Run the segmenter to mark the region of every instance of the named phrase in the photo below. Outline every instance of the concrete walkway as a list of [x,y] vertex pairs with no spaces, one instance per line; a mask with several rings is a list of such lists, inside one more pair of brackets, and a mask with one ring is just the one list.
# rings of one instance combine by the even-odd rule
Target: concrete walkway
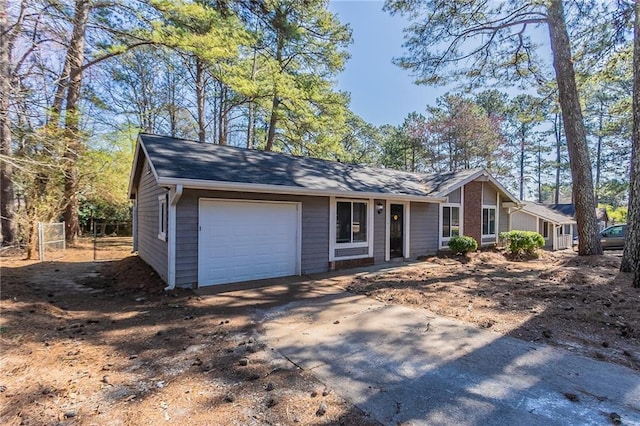
[[640,374],[630,369],[573,355],[566,351],[502,336],[492,332],[474,328],[452,320],[437,317],[424,310],[384,304],[363,296],[354,295],[332,287],[335,291],[261,311],[267,342],[292,362],[313,373],[328,386],[385,425],[598,425],[615,424],[618,417],[624,425],[640,425]]

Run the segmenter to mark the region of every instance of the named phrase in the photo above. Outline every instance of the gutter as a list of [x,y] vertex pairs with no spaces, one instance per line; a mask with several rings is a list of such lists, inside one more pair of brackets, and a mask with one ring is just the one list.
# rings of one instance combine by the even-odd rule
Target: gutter
[[283,194],[284,195],[321,196],[328,197],[333,196],[337,197],[386,199],[402,201],[432,202],[438,203],[447,201],[447,197],[441,196],[413,195],[407,195],[388,193],[329,190],[303,188],[287,186],[266,184],[251,184],[235,182],[227,182],[185,179],[158,178],[157,183],[162,186],[182,186],[191,189],[228,191]]
[[177,210],[177,205],[183,193],[183,185],[179,184],[170,188],[169,193],[168,231],[168,269],[167,273],[168,277],[168,285],[163,289],[167,291],[175,289],[176,275],[176,230],[177,220],[176,216]]

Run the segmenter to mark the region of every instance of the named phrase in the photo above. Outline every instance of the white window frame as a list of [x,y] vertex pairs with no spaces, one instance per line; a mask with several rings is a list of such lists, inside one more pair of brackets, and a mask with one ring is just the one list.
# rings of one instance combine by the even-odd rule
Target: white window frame
[[[373,257],[374,231],[374,199],[365,199],[341,198],[330,196],[329,213],[330,217],[329,230],[329,261],[357,259],[362,258]],[[367,241],[355,243],[336,243],[337,207],[337,202],[359,202],[366,203],[367,207]],[[368,249],[366,253],[356,255],[344,256],[336,256],[336,250],[352,248],[361,248],[366,246]]]
[[161,240],[167,242],[167,223],[168,225],[167,215],[168,211],[167,206],[167,195],[163,194],[158,196],[158,233],[157,237]]
[[482,230],[482,238],[488,237],[495,237],[497,232],[497,210],[498,210],[496,205],[482,205],[481,218],[481,228],[485,228],[484,227],[484,210],[487,209],[494,210],[494,233],[489,234],[485,234],[483,229]]
[[[351,242],[337,242],[337,234],[334,233],[332,241],[337,249],[352,248],[368,247],[370,242],[370,230],[369,228],[371,212],[371,204],[368,199],[344,199],[336,198],[334,203],[335,209],[333,216],[333,221],[332,226],[335,231],[337,224],[337,203],[351,203]],[[366,213],[367,214],[366,221],[367,230],[365,235],[366,241],[353,242],[353,203],[360,203],[365,205]]]
[[443,229],[444,207],[457,207],[459,212],[459,216],[458,220],[459,224],[459,236],[464,235],[463,230],[463,212],[462,203],[440,203],[439,226],[439,231],[440,247],[447,247],[448,243],[452,237],[443,237]]

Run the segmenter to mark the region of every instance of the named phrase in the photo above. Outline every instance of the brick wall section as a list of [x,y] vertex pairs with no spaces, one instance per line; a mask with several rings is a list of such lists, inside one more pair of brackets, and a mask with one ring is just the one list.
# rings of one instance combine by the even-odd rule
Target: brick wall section
[[463,230],[464,235],[474,237],[480,246],[482,234],[481,233],[482,229],[481,225],[482,217],[482,182],[474,181],[465,185],[464,190],[464,207]]

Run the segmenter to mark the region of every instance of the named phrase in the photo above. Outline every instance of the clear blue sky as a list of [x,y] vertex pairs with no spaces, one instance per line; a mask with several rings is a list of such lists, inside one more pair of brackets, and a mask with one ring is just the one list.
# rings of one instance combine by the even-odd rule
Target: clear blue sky
[[399,56],[403,53],[403,28],[408,24],[405,19],[382,11],[384,1],[338,0],[332,0],[329,9],[337,15],[342,23],[348,23],[352,29],[353,43],[349,48],[351,56],[343,72],[338,78],[338,89],[351,93],[351,109],[369,123],[376,125],[389,124],[399,125],[409,113],[415,111],[424,113],[427,104],[433,105],[436,98],[446,93],[446,88],[415,85],[409,71],[401,69],[392,63],[392,58]]

